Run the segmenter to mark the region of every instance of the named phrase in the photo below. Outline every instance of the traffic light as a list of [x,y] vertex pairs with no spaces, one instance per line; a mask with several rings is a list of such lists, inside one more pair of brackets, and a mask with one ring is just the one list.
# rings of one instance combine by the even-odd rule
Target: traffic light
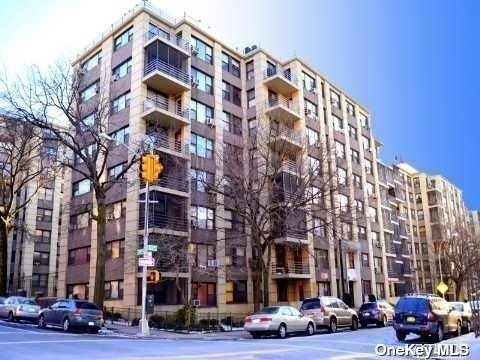
[[159,271],[157,270],[150,270],[147,275],[147,283],[159,283],[161,279],[161,275]]
[[140,168],[140,176],[145,182],[152,183],[158,180],[159,177],[163,171],[164,167],[158,155],[150,154],[146,154],[141,157]]

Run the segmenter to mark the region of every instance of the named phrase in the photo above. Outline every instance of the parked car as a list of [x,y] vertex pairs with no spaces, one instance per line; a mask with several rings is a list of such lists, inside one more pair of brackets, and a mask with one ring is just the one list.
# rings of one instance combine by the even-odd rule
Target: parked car
[[308,335],[312,335],[315,331],[315,325],[311,318],[305,316],[292,306],[271,306],[258,311],[252,315],[246,317],[244,323],[244,330],[248,331],[255,339],[259,338],[264,335],[270,335],[275,334],[280,338],[284,338],[291,333],[305,333]]
[[332,333],[336,332],[338,327],[351,327],[352,330],[357,330],[359,322],[357,312],[350,308],[341,300],[335,297],[325,296],[319,296],[321,297],[310,298],[303,300],[300,310],[302,313],[314,320],[316,328],[326,328]]
[[359,309],[358,314],[359,320],[361,327],[365,328],[370,324],[374,324],[378,327],[384,327],[393,322],[394,314],[394,308],[390,304],[385,301],[377,301],[375,302],[369,302],[362,304]]
[[47,308],[55,303],[59,300],[57,297],[40,297],[35,299],[41,310],[42,309]]
[[29,321],[33,323],[37,323],[40,308],[37,303],[33,300],[29,298],[16,296],[11,296],[4,300],[3,304],[0,307],[0,318],[7,318],[11,322],[20,320],[24,320]]
[[430,294],[408,294],[400,298],[395,307],[394,328],[396,332],[397,339],[403,342],[409,333],[420,335],[425,340],[431,337],[436,341],[443,341],[445,333],[454,333],[460,336],[462,328],[462,322],[461,313],[452,309],[446,300],[436,295]]
[[38,322],[38,328],[45,328],[49,326],[61,327],[66,332],[76,329],[88,330],[93,333],[97,333],[103,324],[103,312],[94,304],[84,300],[66,299],[61,299],[52,305],[40,311]]
[[469,303],[467,302],[449,302],[449,303],[453,310],[460,312],[462,320],[462,332],[467,333],[471,332],[471,331],[472,310]]

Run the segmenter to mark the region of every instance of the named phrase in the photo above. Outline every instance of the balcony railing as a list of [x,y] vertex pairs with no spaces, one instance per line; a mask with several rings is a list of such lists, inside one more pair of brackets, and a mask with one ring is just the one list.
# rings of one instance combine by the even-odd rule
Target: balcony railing
[[189,86],[190,86],[190,75],[186,72],[163,61],[159,59],[154,59],[145,65],[144,70],[144,74],[145,76],[155,71],[159,71],[172,77],[180,81]]
[[277,224],[275,227],[275,232],[277,237],[291,237],[296,239],[305,240],[307,239],[307,229],[295,228],[292,226]]
[[145,142],[149,144],[154,148],[162,148],[172,150],[176,152],[181,153],[185,155],[189,155],[189,151],[190,149],[188,144],[183,145],[182,142],[166,135],[161,133],[150,133],[145,136],[146,140]]
[[[149,219],[149,228],[152,229],[158,228],[160,229],[177,231],[188,232],[188,218],[182,218],[168,215],[158,214],[150,214]],[[143,213],[139,217],[139,229],[144,229],[144,217]]]
[[292,83],[292,84],[297,85],[297,81],[296,76],[292,75],[291,71],[279,71],[275,68],[273,69],[269,69],[265,70],[264,75],[264,79],[265,79],[278,75]]
[[156,37],[160,37],[166,40],[173,45],[178,47],[188,52],[190,52],[190,43],[186,40],[173,34],[171,34],[167,32],[161,31],[157,31],[150,29],[146,32],[145,37],[145,41],[147,42]]
[[301,262],[291,262],[286,264],[280,265],[276,264],[272,264],[272,274],[296,274],[300,275],[304,274],[306,275],[310,274],[310,269],[308,264]]
[[298,107],[293,105],[293,101],[281,96],[276,96],[278,97],[268,99],[266,102],[266,107],[269,108],[277,106],[282,106],[296,113],[298,113]]
[[271,140],[277,140],[283,138],[285,138],[294,143],[301,144],[303,139],[302,134],[297,131],[292,130],[294,129],[282,129],[278,131],[271,131],[270,136]]
[[182,109],[181,104],[170,104],[168,98],[157,97],[155,98],[148,98],[144,101],[143,106],[143,110],[146,111],[156,108],[162,109],[167,111],[178,116],[188,119],[189,117],[189,109]]

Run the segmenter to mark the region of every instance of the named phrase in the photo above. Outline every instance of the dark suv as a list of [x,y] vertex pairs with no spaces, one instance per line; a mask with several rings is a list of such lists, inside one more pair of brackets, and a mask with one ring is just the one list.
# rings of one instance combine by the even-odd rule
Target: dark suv
[[394,317],[394,310],[392,306],[385,301],[380,300],[375,302],[369,302],[362,304],[358,312],[359,320],[362,327],[365,327],[370,324],[374,324],[380,327],[386,326],[392,322]]
[[452,332],[460,336],[462,329],[462,320],[461,315],[458,311],[452,310],[449,304],[441,297],[431,294],[409,294],[400,298],[395,307],[394,328],[396,332],[397,340],[404,341],[407,335],[411,333],[419,335],[425,340],[431,337],[436,341],[442,341],[445,334]]

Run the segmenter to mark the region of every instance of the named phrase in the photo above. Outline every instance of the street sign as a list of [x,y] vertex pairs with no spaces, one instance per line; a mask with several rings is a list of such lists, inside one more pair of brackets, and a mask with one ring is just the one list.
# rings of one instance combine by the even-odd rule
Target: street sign
[[148,267],[150,266],[154,266],[155,264],[155,259],[151,257],[141,257],[143,258],[139,258],[139,266],[143,267],[144,266]]
[[[156,245],[148,245],[147,250],[149,253],[158,251],[158,246]],[[143,248],[141,249],[137,249],[137,256],[139,256],[143,255],[144,251]],[[148,255],[145,257],[149,257]]]
[[443,295],[445,294],[448,289],[448,285],[446,284],[442,281],[437,285],[437,290]]

